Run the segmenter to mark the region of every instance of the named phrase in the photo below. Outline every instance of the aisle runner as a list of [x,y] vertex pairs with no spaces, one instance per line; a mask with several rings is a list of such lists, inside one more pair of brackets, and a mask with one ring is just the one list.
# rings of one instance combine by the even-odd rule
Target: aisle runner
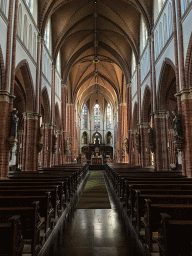
[[77,209],[111,209],[111,208],[105,182],[104,180],[103,173],[100,171],[92,171],[86,184],[79,202],[77,206]]

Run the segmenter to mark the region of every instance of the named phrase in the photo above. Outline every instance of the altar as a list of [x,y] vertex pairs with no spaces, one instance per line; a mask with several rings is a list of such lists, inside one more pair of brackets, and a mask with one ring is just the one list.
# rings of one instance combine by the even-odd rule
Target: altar
[[102,156],[98,156],[98,157],[93,156],[92,158],[91,156],[91,163],[92,165],[96,164],[100,164],[103,165],[103,157]]

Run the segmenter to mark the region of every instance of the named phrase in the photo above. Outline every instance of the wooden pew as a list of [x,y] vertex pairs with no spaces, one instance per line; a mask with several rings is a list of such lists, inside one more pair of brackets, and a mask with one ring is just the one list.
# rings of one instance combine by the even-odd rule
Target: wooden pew
[[44,223],[44,227],[42,227],[44,232],[44,236],[42,237],[42,241],[45,241],[48,237],[51,231],[51,218],[53,211],[52,205],[51,202],[51,196],[50,192],[46,192],[45,195],[39,195],[35,196],[29,195],[26,196],[22,195],[18,196],[12,195],[14,196],[0,196],[0,206],[3,207],[17,207],[17,206],[21,207],[25,207],[29,206],[35,201],[39,201],[39,213],[41,217],[41,221]]
[[178,192],[177,190],[173,191],[165,191],[165,193],[164,195],[161,190],[161,193],[162,194],[141,194],[140,190],[136,191],[136,203],[134,207],[134,215],[136,218],[136,229],[139,236],[140,229],[141,217],[143,217],[146,210],[146,204],[145,199],[148,199],[152,200],[154,204],[162,203],[163,204],[192,204],[192,191],[191,189],[190,194],[182,194],[183,191]]
[[191,256],[192,246],[191,248],[192,237],[191,239],[192,227],[192,220],[178,220],[173,218],[169,215],[166,213],[160,213],[161,217],[161,226],[158,231],[158,239],[157,241],[159,246],[160,254],[162,256]]
[[67,201],[67,200],[69,196],[68,192],[67,181],[54,181],[50,180],[46,182],[44,181],[37,181],[37,179],[33,180],[25,179],[20,179],[22,180],[18,180],[14,181],[15,180],[10,180],[0,181],[0,188],[1,190],[1,186],[14,187],[27,186],[39,188],[48,188],[55,185],[59,186],[58,189],[59,199],[60,197],[61,203],[61,207],[65,208]]
[[[158,183],[146,184],[148,183],[138,184],[126,184],[126,201],[127,209],[129,210],[133,209],[134,204],[136,199],[135,190],[139,189],[157,189],[162,190],[160,189],[169,190],[179,190],[177,189],[184,190],[191,190],[192,188],[192,183],[186,184],[181,184],[183,183],[178,184],[172,183],[160,183],[156,182]],[[130,212],[131,216],[133,213],[134,212]]]
[[18,214],[20,215],[21,225],[23,233],[24,241],[27,240],[31,240],[31,253],[33,256],[37,255],[40,249],[40,230],[42,226],[42,224],[38,210],[39,206],[39,202],[35,201],[37,202],[33,202],[31,206],[23,207],[18,207],[20,206],[14,207],[0,207],[0,223],[9,223],[10,216],[11,217]]
[[165,212],[170,215],[175,219],[180,220],[190,220],[192,215],[192,205],[190,204],[153,204],[151,200],[149,199],[145,199],[146,203],[146,213],[145,213],[143,222],[145,230],[145,241],[146,249],[149,255],[152,251],[152,232],[157,232],[160,227],[161,221],[161,217],[160,213]]
[[24,179],[33,180],[35,179],[39,181],[50,181],[48,180],[55,181],[65,181],[67,178],[68,182],[68,188],[70,197],[72,197],[74,192],[75,192],[75,187],[74,182],[75,184],[74,178],[74,174],[72,173],[55,174],[48,172],[49,173],[43,172],[22,172],[16,173],[18,172],[12,172],[14,173],[10,173],[8,177],[13,180],[19,180]]
[[21,228],[20,217],[19,215],[14,215],[8,219],[7,223],[0,223],[0,256],[21,256],[22,254],[23,248],[24,246],[23,233]]
[[36,197],[43,195],[41,196],[45,196],[46,191],[51,193],[51,203],[53,207],[54,211],[53,213],[53,217],[55,221],[56,222],[59,216],[58,212],[59,206],[60,208],[59,204],[60,202],[58,196],[58,188],[53,189],[47,188],[49,189],[36,189],[34,188],[30,189],[26,188],[21,189],[17,188],[15,189],[11,188],[10,190],[9,186],[6,190],[1,187],[0,190],[0,196],[5,196],[3,197],[12,196],[38,196]]

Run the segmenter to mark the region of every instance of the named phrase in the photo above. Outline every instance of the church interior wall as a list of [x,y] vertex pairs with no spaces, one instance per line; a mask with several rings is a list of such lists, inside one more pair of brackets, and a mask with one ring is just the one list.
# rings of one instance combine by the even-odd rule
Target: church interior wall
[[[183,37],[184,54],[184,60],[186,60],[186,58],[189,42],[191,35],[192,31],[191,33],[191,24],[192,16],[192,12],[189,12],[187,16],[186,17],[182,19]],[[190,9],[192,10],[192,5],[190,5]]]
[[4,62],[6,62],[6,47],[7,39],[6,41],[7,35],[7,21],[5,22],[6,21],[2,18],[1,11],[0,13],[0,25],[1,23],[0,30],[0,43],[2,51],[4,58]]
[[167,48],[165,48],[165,49],[162,53],[162,54],[158,60],[158,63],[157,61],[155,66],[156,74],[156,89],[158,92],[158,87],[160,75],[163,63],[167,57],[169,59],[175,64],[175,57],[174,46],[174,42],[173,37],[169,44]]

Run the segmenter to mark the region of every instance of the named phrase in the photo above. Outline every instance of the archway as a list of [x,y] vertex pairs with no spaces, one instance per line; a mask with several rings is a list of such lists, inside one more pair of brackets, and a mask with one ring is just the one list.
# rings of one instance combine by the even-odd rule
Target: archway
[[16,96],[13,102],[13,108],[16,108],[18,111],[18,116],[19,118],[17,130],[17,138],[18,142],[13,151],[12,158],[9,165],[13,167],[18,167],[24,170],[33,170],[37,168],[37,144],[34,144],[34,141],[37,141],[37,132],[38,124],[39,120],[38,120],[37,116],[33,115],[34,111],[34,90],[32,78],[29,66],[27,61],[23,59],[18,65],[15,72],[14,95]]
[[175,110],[177,113],[177,100],[175,96],[176,92],[176,81],[175,68],[173,63],[168,59],[166,59],[163,64],[162,67],[159,82],[157,100],[158,98],[158,118],[155,119],[156,123],[156,128],[157,132],[156,136],[157,158],[157,169],[163,169],[176,168],[177,164],[181,164],[181,156],[179,153],[177,156],[175,149],[174,141],[173,118],[172,110]]
[[153,135],[154,137],[154,134],[151,122],[151,91],[149,87],[147,86],[146,85],[144,93],[143,100],[141,115],[141,124],[140,128],[141,142],[141,162],[142,166],[151,166],[153,165],[154,153],[153,155],[154,149],[151,144],[150,146],[149,143],[149,135],[150,137],[149,130],[150,132],[149,127],[151,127]]

